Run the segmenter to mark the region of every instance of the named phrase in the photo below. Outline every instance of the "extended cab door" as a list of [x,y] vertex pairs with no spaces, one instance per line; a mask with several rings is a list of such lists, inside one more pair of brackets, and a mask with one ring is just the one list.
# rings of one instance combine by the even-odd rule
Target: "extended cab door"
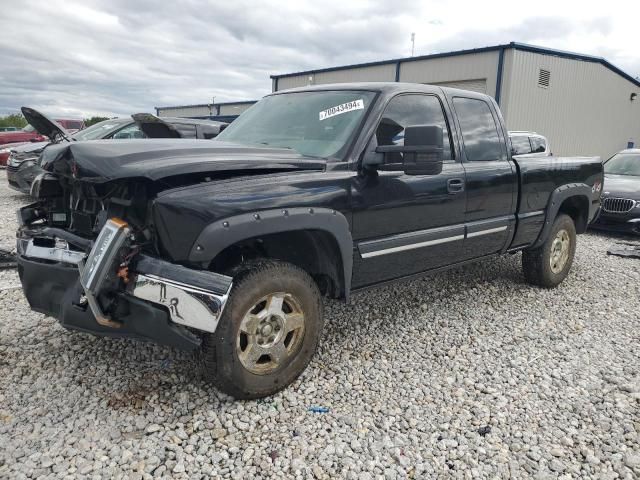
[[462,154],[464,158],[467,192],[465,214],[466,236],[464,248],[464,258],[469,259],[500,252],[508,243],[515,227],[515,214],[517,195],[517,172],[509,154],[506,133],[502,127],[502,119],[493,103],[486,97],[470,97],[453,96],[452,100],[460,133]]
[[391,163],[366,172],[354,179],[352,189],[353,223],[353,235],[357,250],[354,254],[353,286],[357,288],[383,281],[407,276],[453,263],[459,260],[463,247],[466,198],[464,170],[456,154],[450,126],[445,113],[449,107],[437,96],[425,94],[401,94],[391,99],[384,110],[369,148],[374,150],[377,145],[401,144],[404,139],[404,127],[415,125],[440,125],[444,133],[444,164],[442,173],[435,175],[406,175],[403,170],[401,153],[397,153],[397,162],[392,158]]

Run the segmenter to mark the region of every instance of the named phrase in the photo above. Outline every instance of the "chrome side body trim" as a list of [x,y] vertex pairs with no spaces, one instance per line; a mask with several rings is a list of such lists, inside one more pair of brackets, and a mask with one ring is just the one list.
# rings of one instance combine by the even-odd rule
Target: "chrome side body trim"
[[524,213],[517,213],[518,219],[524,219],[537,216],[543,215],[545,212],[544,210],[535,210],[537,211],[533,211]]
[[504,225],[506,226],[497,227],[479,231],[473,232],[467,234],[467,238],[469,238],[486,235],[501,232],[506,230],[508,226]]
[[457,235],[453,236],[444,238],[425,241],[401,246],[378,250],[361,254],[362,258],[368,258],[398,252],[419,248],[428,246],[451,242],[459,240],[464,239],[464,235]]
[[508,216],[470,223],[411,232],[384,238],[362,242],[358,244],[358,249],[362,258],[364,259],[426,247],[477,237],[494,234],[507,231],[514,219]]

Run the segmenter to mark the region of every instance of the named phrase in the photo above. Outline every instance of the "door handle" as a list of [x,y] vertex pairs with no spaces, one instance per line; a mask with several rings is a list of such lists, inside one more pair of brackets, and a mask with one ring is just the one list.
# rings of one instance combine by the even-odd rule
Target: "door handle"
[[461,178],[452,178],[447,180],[447,188],[449,193],[456,193],[463,192],[464,190],[464,180]]

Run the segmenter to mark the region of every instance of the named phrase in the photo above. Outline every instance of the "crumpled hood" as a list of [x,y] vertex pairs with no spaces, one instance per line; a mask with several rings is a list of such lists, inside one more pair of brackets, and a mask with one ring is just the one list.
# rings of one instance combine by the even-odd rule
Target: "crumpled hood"
[[56,174],[92,182],[101,183],[124,178],[145,178],[153,181],[178,175],[209,172],[265,170],[282,171],[305,170],[323,170],[326,161],[303,156],[290,149],[246,146],[211,140],[157,139],[143,140],[102,140],[66,143],[48,146],[43,152],[40,161],[43,169]]
[[603,197],[621,197],[640,200],[640,177],[627,175],[605,174],[603,189]]

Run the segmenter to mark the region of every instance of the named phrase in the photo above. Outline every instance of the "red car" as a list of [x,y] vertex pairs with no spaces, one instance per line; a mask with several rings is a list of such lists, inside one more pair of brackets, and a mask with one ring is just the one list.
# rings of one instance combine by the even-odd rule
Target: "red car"
[[11,143],[0,145],[0,166],[6,166],[10,153],[11,149],[20,146],[30,142],[17,142],[15,143]]
[[85,125],[83,120],[58,119],[55,121],[63,127],[70,133],[74,133],[85,128]]
[[[32,142],[41,142],[46,140],[46,137],[38,133],[31,125],[27,125],[22,130],[5,132],[0,132],[0,145],[23,142],[23,143]],[[76,131],[84,128],[84,122],[81,120],[57,119],[55,121],[67,130]]]
[[37,142],[44,141],[47,139],[37,132],[31,125],[26,125],[23,129],[16,131],[4,132],[0,132],[0,145],[12,143],[25,142]]

